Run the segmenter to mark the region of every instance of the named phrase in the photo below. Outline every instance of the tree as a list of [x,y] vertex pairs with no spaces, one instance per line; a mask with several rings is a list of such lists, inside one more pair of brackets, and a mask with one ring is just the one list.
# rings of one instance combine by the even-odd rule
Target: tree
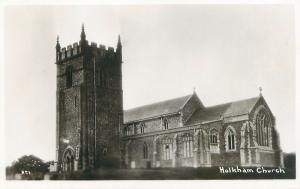
[[14,163],[13,164],[11,170],[13,170],[16,172],[14,173],[26,174],[43,173],[43,174],[48,172],[48,165],[45,163],[39,158],[33,155],[25,155],[20,158]]

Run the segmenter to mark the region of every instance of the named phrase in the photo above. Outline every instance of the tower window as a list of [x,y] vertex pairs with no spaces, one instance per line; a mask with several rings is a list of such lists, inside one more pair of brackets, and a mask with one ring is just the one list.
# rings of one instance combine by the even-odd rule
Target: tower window
[[72,66],[68,66],[66,69],[66,74],[65,72],[66,76],[66,87],[68,88],[72,86],[72,74],[73,70]]

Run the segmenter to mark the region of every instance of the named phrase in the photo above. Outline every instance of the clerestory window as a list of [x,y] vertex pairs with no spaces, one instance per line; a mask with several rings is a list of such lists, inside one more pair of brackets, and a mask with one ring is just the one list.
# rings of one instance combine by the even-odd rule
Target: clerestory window
[[168,129],[168,121],[165,117],[163,120],[163,129],[166,130]]

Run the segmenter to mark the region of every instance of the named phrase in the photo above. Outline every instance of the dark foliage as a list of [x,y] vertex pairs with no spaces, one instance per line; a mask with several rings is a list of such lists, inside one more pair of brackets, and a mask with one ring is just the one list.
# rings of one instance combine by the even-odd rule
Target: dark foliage
[[291,170],[292,174],[293,174],[295,178],[296,174],[296,154],[294,153],[285,153],[284,156],[284,164],[286,169]]
[[284,156],[284,164],[286,168],[295,168],[296,166],[296,154],[294,153],[285,153]]
[[11,166],[7,167],[6,168],[6,175],[8,176],[17,174],[21,174],[22,175],[22,179],[28,180],[35,179],[43,179],[43,175],[48,172],[49,163],[45,163],[39,158],[33,155],[24,155],[15,162],[13,162]]

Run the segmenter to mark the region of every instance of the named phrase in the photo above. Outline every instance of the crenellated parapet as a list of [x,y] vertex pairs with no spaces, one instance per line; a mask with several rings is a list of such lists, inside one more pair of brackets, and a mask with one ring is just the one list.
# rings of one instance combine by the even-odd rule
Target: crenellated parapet
[[116,53],[115,49],[114,48],[109,46],[106,49],[106,46],[101,44],[98,45],[97,43],[93,42],[90,43],[92,44],[88,47],[91,48],[92,52],[101,55],[99,56],[115,55]]
[[56,52],[56,64],[62,64],[63,62],[67,62],[68,60],[76,58],[82,56],[90,57],[92,56],[97,58],[98,59],[105,59],[105,63],[106,62],[122,63],[122,46],[120,38],[120,36],[118,36],[117,48],[116,49],[112,47],[109,46],[107,47],[101,44],[98,45],[97,43],[93,42],[89,43],[86,39],[86,35],[84,30],[84,26],[82,26],[82,29],[80,37],[80,41],[72,44],[73,45],[68,45],[65,47],[61,48],[59,40],[59,37],[57,37]]
[[105,45],[94,43],[96,42],[92,42],[89,44],[87,40],[86,43],[84,46],[77,42],[72,45],[69,45],[60,49],[57,49],[56,59],[56,63],[61,63],[73,58],[75,58],[84,54],[85,53],[90,52],[97,55],[98,56],[102,57],[113,58],[117,56],[117,52],[115,49],[115,48],[108,46],[107,48]]
[[82,52],[82,47],[77,44],[79,43],[75,43],[72,45],[68,45],[67,47],[63,47],[60,51],[57,51],[57,63],[74,57],[80,55]]

